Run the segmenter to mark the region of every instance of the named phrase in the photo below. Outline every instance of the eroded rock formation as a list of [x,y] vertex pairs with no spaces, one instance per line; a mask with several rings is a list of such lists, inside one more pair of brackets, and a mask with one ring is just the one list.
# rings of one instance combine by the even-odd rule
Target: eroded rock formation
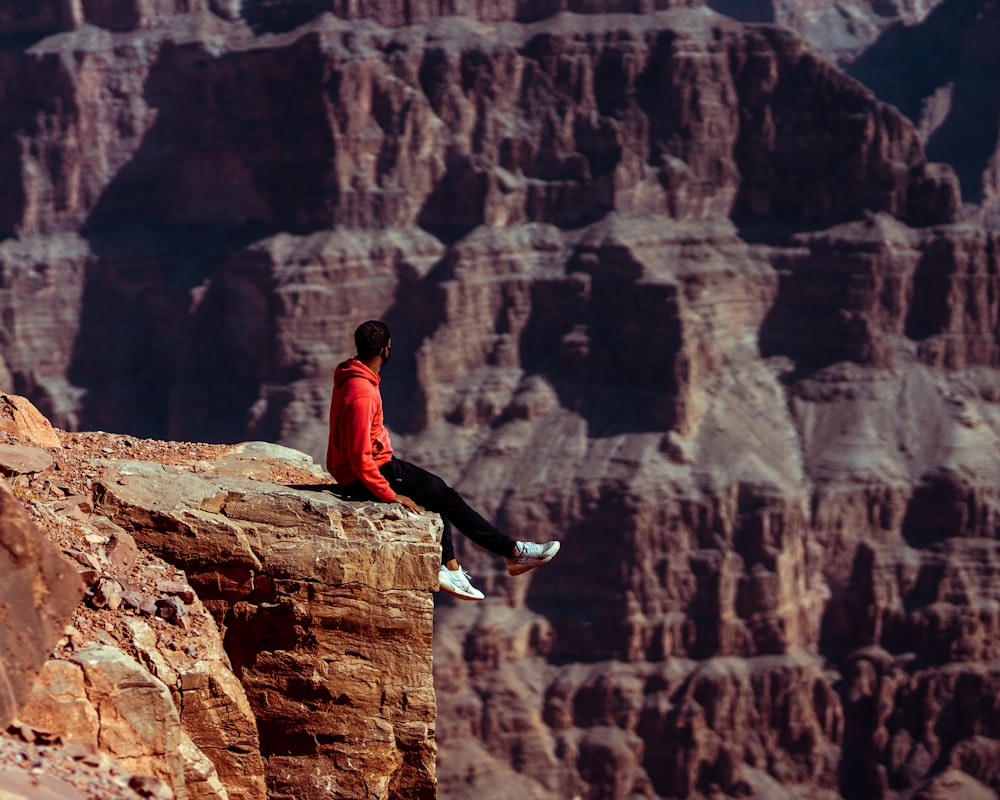
[[[2,397],[0,403],[33,413],[23,435],[56,438],[56,460],[21,471],[5,510],[8,549],[19,561],[6,572],[5,589],[33,600],[34,614],[26,614],[14,593],[7,598],[2,636],[19,645],[4,648],[2,664],[10,688],[6,722],[28,743],[51,746],[32,758],[52,775],[47,788],[94,800],[143,796],[165,800],[357,797],[436,797],[431,592],[436,589],[440,522],[390,506],[342,501],[326,489],[327,480],[302,453],[261,443],[232,448],[148,442],[107,434],[63,435],[65,446],[23,398]],[[8,742],[0,737],[0,766],[11,769],[4,785],[12,791],[31,782],[7,760]],[[119,779],[83,775],[70,765],[81,760],[113,766]],[[19,575],[36,568],[33,594]]]
[[270,475],[272,459],[305,458],[281,448],[250,445],[194,473],[153,463],[125,462],[113,466],[95,490],[97,510],[132,533],[140,545],[181,567],[220,625],[225,646],[254,711],[267,764],[268,797],[307,800],[331,797],[426,798],[435,797],[435,700],[431,663],[433,601],[439,557],[439,524],[392,506],[342,502],[328,492],[296,490],[260,480]]
[[[784,28],[740,25],[703,7],[589,7],[528,22],[523,8],[487,4],[432,12],[423,5],[244,4],[169,9],[140,4],[116,14],[85,3],[69,23],[52,11],[28,48],[18,40],[0,50],[10,112],[0,124],[0,215],[5,377],[65,427],[102,427],[199,440],[275,439],[321,456],[330,376],[359,320],[382,316],[393,326],[395,358],[385,374],[386,409],[401,452],[447,476],[515,537],[565,541],[557,563],[517,581],[476,551],[459,553],[491,598],[481,606],[442,604],[435,613],[442,797],[611,798],[730,795],[833,797],[941,796],[951,786],[997,791],[995,542],[998,411],[998,244],[988,206],[962,207],[993,151],[977,146],[958,170],[928,161],[923,146],[948,116],[941,91],[919,116],[882,103]],[[428,792],[427,683],[416,683],[417,728],[401,731],[391,711],[360,718],[376,701],[378,676],[338,693],[328,652],[374,664],[361,621],[376,596],[319,592],[316,574],[291,572],[278,544],[299,542],[288,521],[319,531],[339,505],[271,488],[275,501],[248,501],[239,479],[143,467],[101,485],[102,510],[185,571],[218,620],[260,720],[272,791],[288,795],[292,764],[322,764],[342,792],[394,790],[364,775],[395,775]],[[996,3],[864,4],[934,30],[939,21],[972,15],[941,41],[952,68],[992,76],[988,42]],[[344,766],[355,742],[312,730],[307,720],[320,710],[372,734],[361,773]],[[271,702],[302,661],[281,654],[289,643],[325,667],[303,679],[306,700]],[[412,618],[426,641],[431,607],[400,601],[391,619]],[[312,614],[346,634],[351,653],[319,636]],[[290,638],[238,644],[258,632],[281,630]],[[344,516],[360,540],[366,517]],[[968,132],[986,143],[991,123]]]

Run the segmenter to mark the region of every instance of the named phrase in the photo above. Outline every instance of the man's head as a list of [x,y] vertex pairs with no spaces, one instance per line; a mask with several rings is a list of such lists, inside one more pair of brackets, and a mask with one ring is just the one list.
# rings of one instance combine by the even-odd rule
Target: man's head
[[[383,322],[375,320],[370,320],[361,324],[356,330],[354,336],[358,358],[363,361],[369,361],[389,348],[391,338],[388,326]],[[388,361],[388,351],[383,356],[384,361]]]

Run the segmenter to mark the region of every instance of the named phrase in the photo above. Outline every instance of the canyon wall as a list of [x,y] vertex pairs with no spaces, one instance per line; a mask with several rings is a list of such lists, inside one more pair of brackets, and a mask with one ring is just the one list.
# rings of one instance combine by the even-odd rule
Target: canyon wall
[[[357,322],[379,316],[393,327],[395,357],[384,373],[386,412],[400,454],[442,473],[515,538],[564,542],[556,562],[517,580],[460,540],[460,559],[489,597],[483,604],[440,603],[434,613],[440,797],[616,798],[731,795],[770,797],[935,797],[960,784],[990,796],[1000,789],[997,719],[996,475],[1000,414],[998,244],[988,192],[975,193],[995,149],[936,150],[929,130],[943,124],[988,143],[995,117],[948,110],[990,107],[988,94],[925,114],[884,103],[785,27],[741,24],[698,4],[667,8],[553,4],[549,14],[493,4],[463,6],[241,3],[116,11],[85,3],[23,17],[2,45],[5,115],[0,125],[1,378],[64,426],[197,441],[277,440],[321,458],[332,367],[350,353]],[[913,24],[885,28],[872,47],[959,19],[939,55],[972,76],[996,77],[986,47],[969,47],[998,20],[993,2],[853,5]],[[217,577],[193,548],[132,532],[185,569],[205,602],[237,631],[276,611],[246,608],[244,563]],[[271,765],[333,760],[342,744],[307,732],[265,755]],[[303,600],[297,587],[277,603],[295,629]],[[324,620],[343,614],[340,596],[315,600]],[[101,495],[112,508],[123,489],[112,482]],[[271,690],[251,671],[250,698]],[[274,725],[298,714],[282,705]]]

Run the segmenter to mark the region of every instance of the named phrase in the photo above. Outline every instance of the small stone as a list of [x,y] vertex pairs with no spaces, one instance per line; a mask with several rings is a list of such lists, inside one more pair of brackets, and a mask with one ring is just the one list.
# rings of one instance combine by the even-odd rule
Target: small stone
[[101,576],[101,571],[97,569],[89,568],[78,571],[78,574],[86,586],[92,586]]
[[180,598],[185,603],[193,603],[195,599],[195,594],[192,588],[185,583],[177,581],[169,581],[161,580],[156,583],[156,591],[161,594]]
[[93,511],[93,507],[89,498],[81,495],[75,495],[57,502],[53,505],[53,509],[64,516],[81,521],[87,521]]
[[123,531],[112,533],[105,547],[105,554],[112,565],[121,572],[128,572],[134,566],[139,554],[138,548],[133,537],[127,533]]
[[38,447],[19,445],[0,445],[0,472],[7,475],[13,475],[40,472],[52,466],[53,460],[49,453]]
[[141,591],[132,589],[123,591],[122,598],[124,604],[139,611],[140,612],[149,616],[155,616],[157,613],[157,606],[153,599]]
[[69,554],[82,565],[92,570],[100,572],[101,570],[101,562],[91,553],[75,550],[70,550]]
[[158,616],[168,621],[181,622],[186,612],[186,609],[183,602],[176,596],[171,596],[156,601],[157,612]]
[[123,598],[123,593],[121,585],[116,581],[104,578],[99,580],[96,584],[94,589],[93,598],[94,605],[99,608],[106,607],[112,610],[116,610],[121,607]]

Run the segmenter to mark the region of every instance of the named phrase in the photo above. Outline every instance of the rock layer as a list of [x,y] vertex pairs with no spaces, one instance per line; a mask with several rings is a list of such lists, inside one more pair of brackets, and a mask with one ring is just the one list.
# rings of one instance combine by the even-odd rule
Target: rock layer
[[432,797],[436,795],[434,725],[436,709],[431,668],[432,604],[429,592],[436,589],[439,526],[391,506],[359,506],[319,491],[299,491],[250,478],[269,474],[268,460],[292,454],[287,449],[252,445],[196,473],[141,462],[117,464],[97,489],[98,510],[131,532],[140,544],[182,567],[223,630],[225,646],[257,717],[271,798],[372,797]]
[[[617,217],[712,222],[730,215],[749,231],[857,218],[867,211],[885,211],[916,225],[951,220],[958,209],[957,187],[947,168],[926,164],[915,129],[778,28],[746,29],[703,10],[677,10],[646,16],[565,16],[528,26],[501,24],[495,30],[455,18],[387,33],[334,21],[258,41],[212,17],[186,15],[127,39],[129,48],[90,28],[44,40],[27,52],[4,51],[12,82],[48,87],[23,97],[12,90],[1,170],[11,191],[0,204],[0,230],[20,237],[0,245],[7,283],[10,346],[3,351],[11,384],[64,427],[115,428],[174,438],[240,440],[249,431],[302,447],[322,414],[326,389],[312,383],[342,357],[339,342],[360,315],[386,314],[417,343],[443,319],[442,298],[463,251],[447,244],[477,227],[560,249],[572,273],[590,274],[593,254],[574,252],[578,229]],[[428,418],[412,408],[414,429]],[[229,35],[230,50],[213,49]],[[414,312],[411,295],[427,310]]]

